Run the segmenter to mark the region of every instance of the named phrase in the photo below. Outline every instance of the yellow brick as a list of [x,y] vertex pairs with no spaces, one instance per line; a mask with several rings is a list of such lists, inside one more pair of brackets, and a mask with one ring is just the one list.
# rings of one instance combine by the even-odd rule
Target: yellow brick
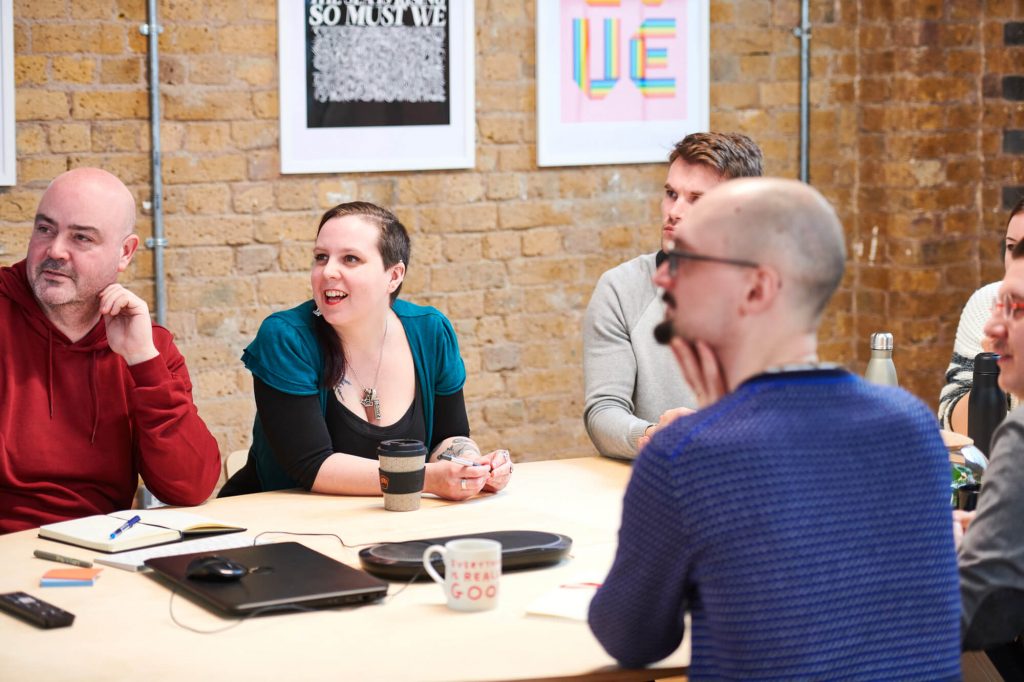
[[242,60],[235,68],[235,78],[252,86],[270,86],[275,84],[278,74],[278,69],[276,61],[270,58],[262,57],[255,57]]
[[60,156],[48,156],[44,157],[25,157],[17,160],[17,179],[20,184],[27,184],[37,181],[48,182],[67,169],[67,162],[65,158]]
[[401,176],[398,181],[398,202],[404,204],[451,203],[464,203],[480,201],[484,194],[483,180],[478,174],[462,173],[423,173],[417,174]]
[[231,135],[233,143],[240,149],[251,149],[272,147],[278,145],[278,122],[264,121],[231,121]]
[[486,176],[486,197],[492,200],[496,200],[516,198],[525,199],[525,191],[523,185],[521,175],[513,173],[495,173]]
[[521,240],[520,233],[502,231],[486,234],[483,239],[483,247],[485,257],[490,260],[507,260],[512,258],[516,258],[522,255]]
[[311,240],[315,237],[317,223],[307,215],[291,213],[283,213],[281,214],[263,215],[256,218],[254,233],[255,241],[265,243],[275,243],[284,240]]
[[506,280],[504,272],[490,263],[467,263],[455,268],[447,264],[430,267],[431,280],[434,290],[440,292],[466,291],[473,290],[485,290],[492,287],[500,287],[505,286]]
[[508,145],[499,148],[498,164],[498,168],[503,171],[521,171],[532,170],[536,168],[535,151],[533,147],[529,145]]
[[331,180],[324,180],[317,183],[317,192],[318,204],[320,208],[325,210],[340,204],[356,200],[357,196],[357,184],[351,181],[344,181],[333,179]]
[[77,123],[50,125],[48,137],[50,149],[55,152],[91,151],[90,129],[89,124]]
[[[32,221],[42,192],[37,192],[22,190],[13,190],[0,195],[0,220],[9,221]],[[19,183],[27,182],[19,176]],[[0,244],[5,240],[0,239]]]
[[78,57],[58,57],[52,59],[52,71],[55,80],[76,83],[92,83],[94,79],[95,63],[93,59]]
[[101,39],[100,33],[97,26],[92,24],[63,22],[60,23],[35,24],[31,28],[33,51],[40,53],[85,53],[94,52]]
[[439,232],[443,233],[458,232],[486,232],[491,230],[497,225],[497,206],[493,204],[480,203],[449,207],[424,207],[417,210],[420,228],[426,232]]
[[41,19],[57,19],[64,18],[66,13],[66,7],[64,2],[40,2],[37,0],[15,0],[13,8],[13,14],[18,20]]
[[524,141],[524,121],[520,115],[478,115],[477,120],[481,140],[497,144],[510,144]]
[[521,62],[520,55],[508,52],[504,52],[486,56],[478,60],[482,78],[488,81],[502,81],[517,80],[521,78]]
[[184,193],[184,204],[188,212],[196,214],[222,214],[228,212],[231,194],[230,189],[222,183],[194,185],[188,185],[181,188]]
[[445,240],[444,249],[445,255],[448,260],[453,262],[474,261],[480,261],[482,254],[482,237],[478,235],[450,235]]
[[87,92],[72,92],[72,106],[74,118],[81,119],[104,119],[143,118],[148,117],[148,98],[146,93],[141,91],[101,91],[94,90]]
[[258,276],[258,301],[262,304],[283,304],[296,305],[311,298],[310,280],[308,276],[303,273],[284,274],[278,273],[267,273]]
[[[230,276],[234,270],[234,260],[231,248],[224,246],[192,247],[169,249],[167,253],[167,267],[168,277],[174,280],[198,277],[203,278]],[[172,239],[172,246],[175,245]]]
[[93,151],[134,151],[139,149],[144,136],[148,140],[148,123],[134,122],[97,122],[92,125],[92,139]]
[[252,95],[253,110],[256,116],[260,118],[277,118],[279,113],[278,100],[278,91],[276,90],[256,92]]
[[[277,261],[282,271],[291,272],[300,272],[308,275],[312,265],[312,258],[313,244],[311,240],[310,242],[287,242],[281,245],[280,252]],[[267,245],[262,248],[272,248]]]
[[193,88],[177,88],[172,93],[169,87],[165,91],[164,110],[165,116],[169,119],[187,121],[210,120],[224,121],[234,119],[252,119],[249,93],[238,91],[206,91]]
[[69,156],[66,162],[69,167],[97,167],[105,169],[118,177],[126,184],[130,186],[136,184],[148,184],[150,179],[150,161],[149,156],[140,152],[136,154],[74,154]]
[[47,79],[46,67],[47,61],[46,57],[38,56],[16,55],[14,64],[15,84],[19,86],[30,84],[36,84],[45,83]]
[[166,227],[168,234],[175,244],[180,246],[228,244],[229,245],[246,244],[252,241],[253,225],[251,218],[247,216],[217,216],[213,217],[179,214],[167,216]]
[[197,25],[179,24],[172,30],[166,30],[161,37],[161,52],[169,54],[208,54],[218,52],[215,40],[215,30],[209,26],[201,24]]
[[143,75],[143,63],[140,58],[132,57],[121,59],[104,59],[101,64],[100,71],[100,82],[125,84],[130,83],[141,83]]
[[15,107],[17,121],[34,120],[40,120],[69,119],[70,115],[67,96],[61,92],[34,90],[20,88],[15,91],[16,102]]
[[523,256],[553,255],[562,251],[562,238],[560,230],[552,228],[543,228],[545,229],[529,230],[523,236]]
[[193,56],[188,62],[188,79],[191,84],[211,85],[216,84],[224,85],[232,83],[234,75],[234,59],[218,55],[212,55],[204,57]]
[[18,155],[35,154],[44,151],[47,147],[46,134],[44,129],[41,125],[24,123],[16,126],[16,147]]
[[191,153],[183,156],[173,155],[164,156],[164,182],[173,183],[205,182],[222,181],[236,181],[245,179],[247,162],[245,155],[239,154],[226,154],[214,156],[197,157]]
[[112,0],[73,0],[70,4],[72,17],[78,19],[106,19],[113,20],[117,19],[115,7],[115,2]]
[[514,202],[503,203],[499,205],[498,223],[501,228],[517,228],[566,224],[572,222],[572,211],[568,202],[534,201]]
[[242,27],[231,25],[218,30],[216,38],[220,53],[258,55],[273,54],[277,47],[277,24],[271,24],[257,25],[249,24]]
[[229,147],[230,133],[230,125],[225,122],[196,122],[189,125],[186,130],[185,149],[189,151],[199,152],[206,151],[220,151]]
[[274,193],[273,188],[264,183],[240,183],[232,186],[232,206],[236,213],[261,213],[274,206]]

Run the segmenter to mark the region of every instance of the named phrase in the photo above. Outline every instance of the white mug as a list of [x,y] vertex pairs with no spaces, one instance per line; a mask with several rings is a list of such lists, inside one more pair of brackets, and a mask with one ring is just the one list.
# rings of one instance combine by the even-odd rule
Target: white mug
[[[501,543],[495,540],[476,538],[450,540],[444,545],[432,545],[423,552],[423,564],[426,571],[435,582],[442,584],[449,608],[462,611],[481,611],[496,608],[501,570]],[[431,564],[431,556],[435,553],[442,555],[445,568],[445,577],[441,577]]]

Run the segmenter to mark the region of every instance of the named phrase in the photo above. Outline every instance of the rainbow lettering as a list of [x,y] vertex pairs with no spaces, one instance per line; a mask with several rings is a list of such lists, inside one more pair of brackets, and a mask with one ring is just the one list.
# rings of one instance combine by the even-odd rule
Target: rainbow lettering
[[588,19],[573,19],[573,77],[575,82],[585,95],[592,99],[602,99],[611,91],[619,78],[619,29],[620,23],[618,19],[604,19],[604,77],[599,80],[590,80],[590,32]]
[[674,97],[676,88],[676,78],[650,78],[647,72],[651,69],[668,67],[667,48],[647,47],[648,38],[674,38],[676,34],[676,19],[646,19],[640,26],[637,32],[630,41],[630,77],[640,90],[644,97]]

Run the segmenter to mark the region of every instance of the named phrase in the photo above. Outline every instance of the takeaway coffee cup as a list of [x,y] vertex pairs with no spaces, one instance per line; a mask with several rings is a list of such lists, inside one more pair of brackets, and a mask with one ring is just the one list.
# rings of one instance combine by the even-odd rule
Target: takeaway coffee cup
[[[475,538],[450,540],[444,545],[432,545],[425,550],[423,556],[423,567],[434,581],[442,584],[448,608],[461,611],[481,611],[496,608],[501,571],[501,543],[495,540]],[[444,577],[440,576],[431,563],[431,558],[434,553],[442,555],[445,571]]]
[[411,511],[419,508],[421,495],[424,488],[426,448],[421,441],[409,439],[384,440],[378,445],[379,475],[385,509],[392,511]]

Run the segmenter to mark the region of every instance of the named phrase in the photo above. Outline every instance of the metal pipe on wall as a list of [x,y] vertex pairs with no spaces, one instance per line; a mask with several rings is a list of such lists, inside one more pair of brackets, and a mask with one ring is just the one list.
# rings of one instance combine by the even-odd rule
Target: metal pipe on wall
[[800,40],[800,146],[799,153],[800,179],[804,182],[809,182],[809,71],[809,44],[811,37],[811,28],[809,18],[809,0],[801,0],[801,25],[792,31]]
[[153,236],[145,241],[147,248],[153,249],[154,259],[155,312],[156,323],[165,326],[167,311],[166,279],[164,268],[164,248],[167,244],[164,232],[162,197],[162,165],[160,135],[161,108],[159,86],[159,63],[158,40],[162,30],[157,21],[157,0],[147,0],[147,23],[140,26],[140,32],[148,37],[150,119],[151,135],[151,198],[150,205],[153,227]]

